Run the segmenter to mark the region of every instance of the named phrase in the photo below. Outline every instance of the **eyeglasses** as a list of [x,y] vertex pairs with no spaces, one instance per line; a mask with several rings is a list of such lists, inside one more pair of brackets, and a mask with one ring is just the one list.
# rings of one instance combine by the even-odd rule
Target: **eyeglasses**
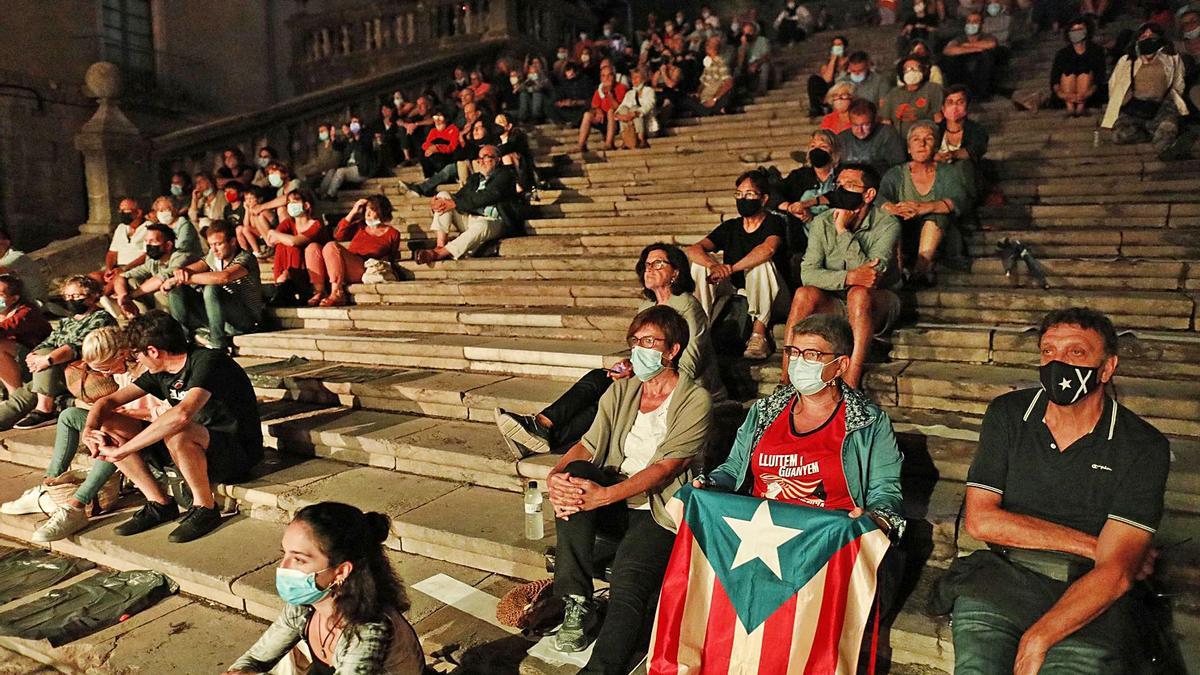
[[86,293],[84,294],[63,294],[63,300],[85,300],[89,297]]
[[665,343],[665,339],[652,336],[644,336],[640,337],[632,336],[627,339],[627,342],[630,348],[637,346],[645,348],[652,349],[657,343],[661,342]]
[[822,358],[828,356],[840,356],[840,354],[813,349],[802,349],[791,346],[785,346],[783,349],[784,353],[791,359],[800,358],[809,363],[823,363]]
[[648,269],[659,271],[672,266],[670,262],[666,260],[656,260],[652,261],[647,261],[645,265]]
[[483,154],[479,155],[479,159],[488,159],[495,160],[498,158],[497,155]]
[[762,197],[761,193],[754,191],[735,191],[734,195],[736,199],[758,199]]

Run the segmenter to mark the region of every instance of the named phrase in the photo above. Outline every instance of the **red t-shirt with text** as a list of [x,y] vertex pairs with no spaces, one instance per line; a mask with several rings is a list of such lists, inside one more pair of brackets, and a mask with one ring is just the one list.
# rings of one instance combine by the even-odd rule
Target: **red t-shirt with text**
[[751,470],[753,478],[752,496],[806,506],[850,511],[856,506],[849,494],[842,462],[842,450],[846,427],[844,403],[839,403],[836,411],[821,427],[804,434],[796,434],[792,426],[792,413],[797,400],[793,401],[765,431],[751,455]]

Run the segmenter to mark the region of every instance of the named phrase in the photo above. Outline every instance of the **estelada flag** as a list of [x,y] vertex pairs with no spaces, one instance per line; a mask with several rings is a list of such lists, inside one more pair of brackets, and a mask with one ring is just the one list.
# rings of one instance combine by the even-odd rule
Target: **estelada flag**
[[649,675],[706,675],[711,674],[775,675],[794,674],[851,675],[856,671],[864,630],[875,598],[877,569],[890,544],[886,534],[868,517],[850,519],[844,511],[818,509],[721,492],[695,490],[689,486],[680,490],[668,506],[680,525],[662,587],[649,656]]

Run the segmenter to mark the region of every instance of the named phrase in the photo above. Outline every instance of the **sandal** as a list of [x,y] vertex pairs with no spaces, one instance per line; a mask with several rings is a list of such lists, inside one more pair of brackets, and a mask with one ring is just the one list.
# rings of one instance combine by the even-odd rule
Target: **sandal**
[[306,302],[307,306],[311,307],[315,307],[321,305],[326,296],[323,291],[317,291]]
[[330,295],[319,302],[319,306],[324,307],[328,307],[343,306],[347,304],[347,300],[344,292],[339,289],[333,291]]

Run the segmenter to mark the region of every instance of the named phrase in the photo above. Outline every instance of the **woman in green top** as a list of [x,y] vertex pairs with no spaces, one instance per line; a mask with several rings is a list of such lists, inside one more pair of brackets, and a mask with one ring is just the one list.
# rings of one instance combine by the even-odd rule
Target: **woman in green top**
[[[644,299],[638,310],[644,310],[657,305],[669,306],[680,314],[687,323],[691,340],[679,359],[679,371],[703,387],[718,401],[726,396],[709,336],[707,315],[693,294],[694,286],[686,254],[676,246],[656,242],[644,248],[635,269],[643,284]],[[626,358],[610,369],[596,369],[589,372],[552,404],[535,415],[521,415],[498,408],[495,412],[496,422],[509,448],[518,459],[532,453],[562,452],[573,445],[591,425],[600,398],[613,382],[633,375],[631,361]]]
[[935,161],[935,154],[940,146],[940,128],[932,122],[920,121],[911,126],[908,135],[908,151],[912,161],[891,168],[884,176],[880,190],[882,210],[902,220],[905,242],[916,238],[916,261],[911,270],[911,277],[930,283],[934,282],[934,265],[938,250],[946,233],[954,229],[963,212],[972,202],[972,181],[963,171],[963,163],[939,163]]
[[[689,343],[687,322],[671,307],[656,305],[636,315],[627,333],[635,378],[625,378],[613,384],[601,398],[592,428],[560,460],[548,475],[549,499],[556,515],[557,553],[553,588],[565,605],[564,621],[555,638],[556,649],[566,652],[582,651],[595,638],[596,644],[584,673],[622,675],[631,671],[628,662],[636,647],[653,598],[660,588],[674,540],[676,525],[666,510],[666,503],[691,476],[691,463],[701,452],[711,424],[711,398],[709,393],[676,368]],[[608,577],[611,597],[604,621],[599,627],[592,597],[598,534],[619,540]]]

